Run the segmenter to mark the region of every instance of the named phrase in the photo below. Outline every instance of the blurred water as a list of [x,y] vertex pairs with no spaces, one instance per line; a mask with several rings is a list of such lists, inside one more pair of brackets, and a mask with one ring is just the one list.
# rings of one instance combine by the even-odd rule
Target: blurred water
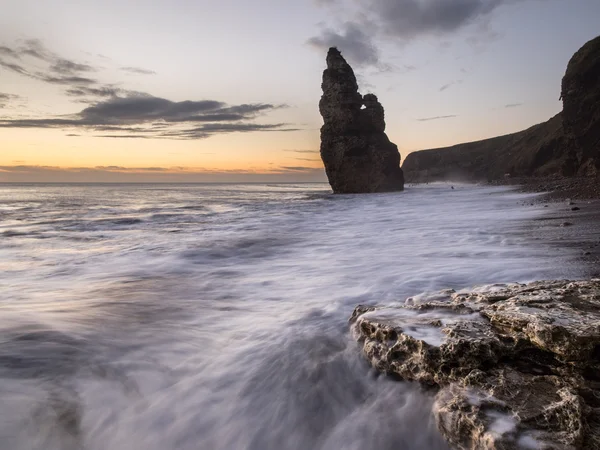
[[430,417],[431,395],[414,385],[390,381],[369,371],[348,332],[347,320],[356,304],[400,301],[412,295],[444,288],[462,288],[477,284],[579,276],[579,267],[567,264],[567,252],[534,239],[524,224],[545,214],[544,208],[520,205],[530,197],[502,188],[436,185],[423,186],[392,194],[333,196],[326,185],[0,185],[0,450],[201,449],[301,450],[372,449],[446,449]]

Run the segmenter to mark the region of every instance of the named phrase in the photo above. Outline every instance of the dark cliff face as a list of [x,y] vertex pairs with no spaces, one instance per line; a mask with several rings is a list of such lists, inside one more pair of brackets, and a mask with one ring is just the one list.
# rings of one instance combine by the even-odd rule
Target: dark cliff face
[[562,82],[563,120],[565,135],[571,148],[572,156],[579,175],[600,175],[600,36],[585,44],[571,59]]
[[569,176],[600,176],[600,36],[584,45],[570,60],[562,84],[563,112],[547,121],[520,132],[480,141],[456,145],[451,147],[414,152],[407,156],[403,166],[407,182],[424,182],[441,180],[490,181],[507,177]]
[[490,181],[502,179],[509,176],[514,177],[544,176],[562,173],[569,160],[565,147],[561,115],[559,114],[546,122],[542,123],[520,132],[475,142],[460,144],[451,147],[420,151],[409,154],[406,158],[403,167],[407,182],[414,183],[445,180],[460,181]]
[[319,109],[325,123],[321,129],[321,155],[331,187],[335,193],[361,193],[395,191],[403,190],[404,180],[403,173],[400,167],[400,155],[396,145],[390,142],[385,133],[384,109],[374,94],[368,94],[363,97],[359,92],[354,72],[336,48],[330,48],[327,57],[327,68],[324,72],[322,85],[323,95],[319,104]]

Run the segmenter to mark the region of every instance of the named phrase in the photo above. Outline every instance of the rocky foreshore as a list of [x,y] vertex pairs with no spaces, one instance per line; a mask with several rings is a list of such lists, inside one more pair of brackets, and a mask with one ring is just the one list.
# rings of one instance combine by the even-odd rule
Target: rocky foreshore
[[466,292],[445,291],[408,299],[404,303],[387,306],[357,306],[350,320],[354,335],[361,344],[364,354],[377,370],[405,381],[415,381],[438,391],[433,411],[440,431],[454,449],[600,449],[600,278],[587,281],[541,281],[529,284],[510,284],[489,286]]

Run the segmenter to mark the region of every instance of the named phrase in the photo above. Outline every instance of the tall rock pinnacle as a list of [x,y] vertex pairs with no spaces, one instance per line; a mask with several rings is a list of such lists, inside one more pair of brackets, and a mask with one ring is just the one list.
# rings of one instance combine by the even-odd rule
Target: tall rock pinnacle
[[400,155],[396,145],[390,142],[385,132],[384,111],[376,96],[371,93],[361,97],[353,70],[336,48],[330,48],[327,57],[327,68],[324,72],[322,86],[323,94],[319,104],[320,112],[325,122],[321,129],[321,155],[331,187],[335,193],[362,193],[396,191],[403,190],[404,178],[400,163]]

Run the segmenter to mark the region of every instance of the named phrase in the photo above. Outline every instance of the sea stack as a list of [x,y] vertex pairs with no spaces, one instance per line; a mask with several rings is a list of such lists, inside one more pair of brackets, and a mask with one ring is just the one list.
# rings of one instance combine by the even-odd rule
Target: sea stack
[[321,129],[321,143],[320,152],[333,193],[366,193],[396,191],[402,191],[404,187],[404,178],[400,163],[400,156],[397,146],[390,141],[385,133],[384,109],[374,94],[367,94],[363,97],[358,91],[358,86],[353,70],[336,48],[330,48],[327,57],[327,68],[324,72],[322,86],[323,94],[319,104],[320,112],[325,122]]

